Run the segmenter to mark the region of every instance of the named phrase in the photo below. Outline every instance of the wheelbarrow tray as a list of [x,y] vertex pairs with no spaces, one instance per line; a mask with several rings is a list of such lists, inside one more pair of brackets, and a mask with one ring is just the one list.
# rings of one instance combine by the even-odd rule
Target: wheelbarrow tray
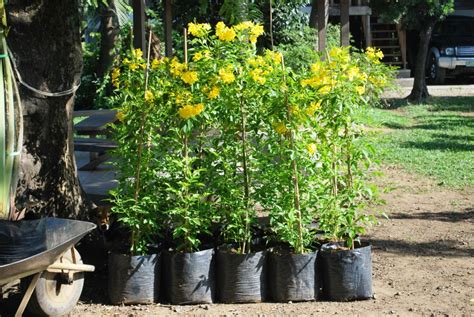
[[0,287],[10,282],[45,270],[51,265],[66,251],[73,246],[89,232],[95,229],[96,225],[89,222],[57,218],[46,218],[46,250],[30,257],[4,265],[0,265]]

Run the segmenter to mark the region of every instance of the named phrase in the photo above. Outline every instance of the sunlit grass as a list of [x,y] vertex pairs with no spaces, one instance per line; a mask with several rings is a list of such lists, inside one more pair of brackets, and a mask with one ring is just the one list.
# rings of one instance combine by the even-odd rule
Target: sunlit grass
[[400,165],[409,171],[433,177],[441,184],[452,187],[461,188],[468,186],[474,186],[474,97],[451,97],[449,98],[432,98],[427,104],[411,105],[402,100],[391,102],[391,109],[372,109],[359,116],[359,121],[370,127],[381,128],[385,129],[370,132],[368,137],[374,144],[380,159],[384,162]]

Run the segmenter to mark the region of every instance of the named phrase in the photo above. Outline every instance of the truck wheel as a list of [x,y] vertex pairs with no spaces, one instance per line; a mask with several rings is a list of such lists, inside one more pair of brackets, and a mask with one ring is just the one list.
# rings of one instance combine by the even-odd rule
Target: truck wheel
[[430,54],[430,59],[428,65],[428,83],[433,84],[443,84],[445,80],[446,74],[446,69],[442,68],[440,68],[437,62],[436,56],[432,54],[431,56]]
[[[39,316],[61,316],[69,314],[75,306],[82,292],[84,281],[84,272],[78,272],[74,274],[72,283],[68,284],[60,274],[44,271],[38,281],[37,285],[28,305],[28,310],[32,315]],[[71,249],[62,256],[62,263],[73,263]],[[79,253],[74,249],[77,264],[81,264],[83,263]]]

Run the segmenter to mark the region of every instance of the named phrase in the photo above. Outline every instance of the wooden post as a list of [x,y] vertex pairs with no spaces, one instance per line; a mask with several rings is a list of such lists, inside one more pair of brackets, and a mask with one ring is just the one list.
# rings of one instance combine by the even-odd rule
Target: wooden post
[[400,23],[399,22],[396,26],[398,35],[400,49],[401,51],[403,66],[402,68],[405,69],[407,68],[407,49],[406,32],[402,27]]
[[164,21],[165,43],[165,55],[168,57],[172,57],[173,53],[172,32],[172,0],[164,0]]
[[133,0],[132,7],[133,5],[133,44],[135,48],[138,48],[145,52],[145,7],[144,0]]
[[350,44],[349,40],[350,36],[350,30],[349,15],[350,1],[348,0],[341,0],[340,3],[340,14],[341,28],[340,32],[341,38],[341,46],[349,46]]
[[366,15],[362,16],[362,22],[364,31],[365,41],[365,46],[366,48],[372,46],[372,42],[371,25],[371,21],[370,23],[371,16],[369,15]]
[[323,52],[325,51],[326,47],[327,28],[327,24],[329,12],[329,5],[328,0],[318,0],[317,3],[317,7],[318,35],[318,51]]

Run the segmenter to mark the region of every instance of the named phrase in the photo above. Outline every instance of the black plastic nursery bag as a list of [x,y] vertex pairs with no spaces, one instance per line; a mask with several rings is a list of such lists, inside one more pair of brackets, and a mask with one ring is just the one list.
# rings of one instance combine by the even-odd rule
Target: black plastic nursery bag
[[345,301],[360,299],[368,299],[373,297],[372,286],[372,271],[371,248],[371,244],[364,244],[352,250],[344,250],[338,249],[339,244],[330,243],[322,246],[321,250],[322,260],[323,292],[330,300]]
[[265,300],[267,291],[266,282],[266,258],[267,252],[263,251],[247,254],[238,254],[219,250],[217,253],[217,262],[216,269],[217,273],[218,295],[219,301],[225,303],[234,303],[261,302]]
[[214,254],[214,249],[210,249],[191,253],[178,253],[166,252],[163,279],[164,287],[168,292],[168,300],[173,304],[188,304],[211,303],[214,301],[215,289],[215,277],[213,256]]
[[316,272],[316,262],[317,252],[312,253],[302,254],[281,253],[271,253],[271,261],[269,283],[273,301],[279,302],[298,301],[309,301],[317,299],[318,296],[319,284]]
[[134,256],[112,253],[109,255],[108,278],[108,290],[110,299],[112,304],[146,304],[157,303],[159,296],[160,281],[161,275],[161,253],[141,256]]

